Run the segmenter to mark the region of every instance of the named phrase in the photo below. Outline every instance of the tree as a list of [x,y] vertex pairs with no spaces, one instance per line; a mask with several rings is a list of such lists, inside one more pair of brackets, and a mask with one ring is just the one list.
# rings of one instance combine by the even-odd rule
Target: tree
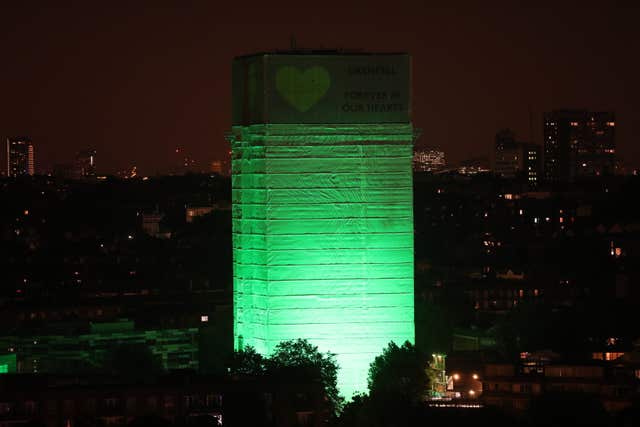
[[273,374],[279,376],[309,380],[320,380],[329,404],[331,413],[335,416],[341,411],[344,401],[337,388],[337,373],[339,368],[335,359],[335,355],[329,352],[325,353],[319,352],[317,347],[302,339],[282,341],[277,345],[273,353],[267,362],[268,371]]
[[254,348],[250,346],[246,346],[241,350],[234,353],[231,363],[230,370],[232,374],[245,375],[251,375],[256,376],[265,374],[266,368],[266,360],[262,355],[256,352]]
[[379,409],[374,407],[369,396],[361,393],[353,395],[350,401],[345,405],[339,417],[334,421],[333,426],[338,427],[378,427],[380,418],[377,413]]
[[428,365],[428,358],[407,340],[400,348],[392,340],[381,355],[376,357],[369,367],[368,385],[370,396],[375,399],[382,398],[383,400],[394,399],[415,403],[421,401],[426,394],[429,386]]

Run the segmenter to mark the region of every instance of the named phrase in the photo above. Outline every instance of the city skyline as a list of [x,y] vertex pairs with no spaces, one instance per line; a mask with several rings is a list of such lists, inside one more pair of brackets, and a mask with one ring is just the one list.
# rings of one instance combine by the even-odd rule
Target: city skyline
[[640,40],[640,8],[607,3],[520,6],[507,1],[439,7],[413,3],[261,2],[228,3],[140,1],[108,4],[74,1],[0,7],[0,133],[6,145],[0,154],[0,303],[4,332],[0,334],[0,425],[61,426],[181,426],[360,427],[429,425],[640,426],[640,200],[640,149],[639,60],[633,40]]
[[[368,3],[368,7],[342,6],[338,14],[330,4],[316,11],[315,19],[309,19],[303,9],[292,2],[252,8],[252,13],[244,14],[234,5],[184,8],[160,7],[139,4],[122,9],[76,4],[65,7],[5,7],[2,16],[0,50],[11,65],[0,70],[3,99],[0,115],[0,135],[28,135],[38,148],[38,170],[48,170],[90,145],[100,154],[99,171],[110,173],[136,165],[144,174],[167,173],[180,161],[175,155],[176,146],[198,161],[204,171],[214,159],[223,159],[230,148],[223,135],[230,129],[230,58],[243,53],[289,48],[293,34],[299,48],[354,48],[384,52],[405,50],[413,56],[414,93],[413,122],[424,131],[418,143],[441,148],[453,165],[471,156],[491,156],[495,134],[500,128],[513,128],[521,140],[542,144],[543,112],[566,108],[615,112],[617,156],[634,168],[640,163],[640,147],[633,143],[640,130],[640,117],[636,105],[638,60],[629,54],[627,41],[639,38],[634,24],[638,8],[580,6],[580,10],[569,6],[525,9],[512,6],[479,9],[472,7],[461,8],[400,7],[392,11],[387,4]],[[253,31],[236,31],[239,22]]]

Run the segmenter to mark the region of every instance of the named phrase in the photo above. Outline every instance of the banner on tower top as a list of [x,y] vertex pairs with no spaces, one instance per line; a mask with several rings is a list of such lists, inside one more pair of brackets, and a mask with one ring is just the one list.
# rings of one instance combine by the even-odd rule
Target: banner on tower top
[[383,123],[409,123],[411,116],[411,88],[410,57],[406,54],[359,54],[327,53],[317,54],[273,53],[235,58],[233,65],[233,125],[244,125],[264,123],[283,124],[360,124]]

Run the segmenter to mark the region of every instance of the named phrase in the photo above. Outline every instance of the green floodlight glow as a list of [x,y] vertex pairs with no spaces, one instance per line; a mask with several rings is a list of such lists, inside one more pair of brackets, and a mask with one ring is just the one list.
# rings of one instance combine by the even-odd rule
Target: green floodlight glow
[[[280,341],[305,337],[321,350],[336,353],[340,367],[338,383],[342,394],[349,398],[355,391],[366,391],[369,364],[392,340],[398,343],[414,340],[412,158],[412,124],[313,125],[307,124],[257,124],[233,127],[232,153],[234,292],[234,346],[252,345],[261,354],[270,354]],[[297,107],[303,109],[321,93],[310,92]]]

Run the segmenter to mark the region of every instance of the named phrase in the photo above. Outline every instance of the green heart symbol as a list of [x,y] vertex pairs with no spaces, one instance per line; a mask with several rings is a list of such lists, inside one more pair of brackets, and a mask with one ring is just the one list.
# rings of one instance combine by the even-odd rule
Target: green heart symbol
[[306,112],[318,102],[326,93],[330,86],[330,76],[326,69],[318,66],[315,66],[302,71],[295,67],[287,66],[280,67],[276,74],[276,87],[277,91],[284,100],[300,112]]

